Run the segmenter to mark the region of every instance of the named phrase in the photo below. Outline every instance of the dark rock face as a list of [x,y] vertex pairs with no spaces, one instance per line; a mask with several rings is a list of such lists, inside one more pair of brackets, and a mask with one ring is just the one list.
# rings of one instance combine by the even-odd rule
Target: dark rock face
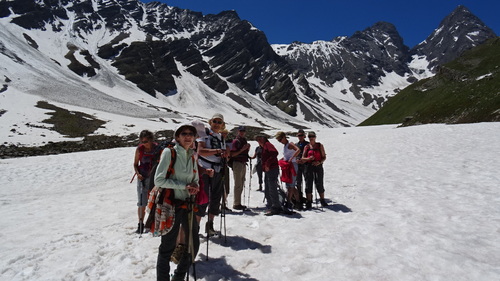
[[488,39],[496,37],[496,34],[479,19],[474,15],[464,6],[458,6],[451,14],[444,18],[439,27],[424,41],[416,46],[411,51],[411,55],[415,54],[421,56],[426,56],[430,63],[429,68],[435,72],[437,66],[447,63],[461,55],[465,51],[483,43]]
[[304,48],[300,51],[300,46],[310,44],[294,43],[288,48],[294,49],[298,49],[292,58],[287,56],[287,61],[302,72],[310,73],[316,76],[330,85],[345,78],[350,82],[360,87],[375,86],[379,84],[379,78],[384,75],[384,71],[390,72],[394,71],[400,75],[409,72],[407,65],[409,57],[408,52],[409,48],[403,44],[403,40],[393,25],[385,22],[379,22],[363,31],[359,31],[349,38],[341,37],[334,39],[327,47],[335,48],[320,55],[310,52],[308,48]]

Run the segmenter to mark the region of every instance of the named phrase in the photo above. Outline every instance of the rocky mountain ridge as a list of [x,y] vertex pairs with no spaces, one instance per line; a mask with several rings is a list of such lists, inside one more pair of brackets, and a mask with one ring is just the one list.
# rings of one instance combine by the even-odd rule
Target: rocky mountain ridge
[[[494,32],[464,6],[459,6],[443,20],[438,28],[425,40],[411,49],[405,45],[395,26],[386,22],[379,22],[364,30],[356,32],[350,37],[337,37],[330,41],[317,41],[310,44],[298,42],[287,45],[272,45],[276,52],[285,58],[294,68],[298,69],[309,78],[315,78],[325,83],[327,88],[334,88],[336,83],[340,84],[345,78],[349,87],[342,90],[346,92],[351,92],[366,106],[370,106],[377,110],[391,96],[398,92],[402,88],[394,87],[393,91],[377,93],[371,90],[386,83],[385,78],[391,73],[396,75],[399,85],[406,86],[418,80],[434,75],[438,66],[458,57],[462,53],[496,36]],[[417,61],[423,61],[423,65],[415,66]]]
[[[377,110],[397,90],[425,76],[426,69],[412,67],[412,60],[431,57],[433,48],[425,48],[440,39],[452,36],[465,37],[471,40],[457,40],[458,46],[448,50],[448,57],[457,56],[460,51],[496,35],[476,18],[469,15],[465,7],[460,7],[446,19],[432,36],[412,50],[405,46],[395,27],[391,23],[380,22],[349,37],[339,37],[330,42],[296,43],[285,46],[270,46],[264,33],[238,17],[237,12],[229,11],[214,15],[207,15],[154,2],[145,4],[136,0],[68,0],[54,1],[16,0],[0,3],[0,24],[10,32],[1,33],[0,49],[2,64],[1,72],[10,82],[5,87],[17,88],[49,99],[104,111],[113,111],[111,104],[121,100],[125,101],[127,110],[118,110],[126,114],[133,112],[151,117],[166,115],[187,118],[209,117],[211,113],[198,111],[200,104],[206,104],[206,108],[221,111],[246,119],[248,123],[264,125],[275,128],[281,124],[298,128],[313,123],[331,127],[356,125]],[[55,75],[50,90],[43,84],[41,75]],[[449,32],[457,22],[468,29],[459,33]],[[22,71],[32,73],[40,82],[32,83]],[[429,66],[431,72],[439,62],[441,57],[437,56]],[[75,85],[71,87],[61,76],[70,76]],[[96,91],[105,102],[95,102]],[[112,102],[106,96],[108,92],[121,92],[112,94]],[[51,69],[45,73],[39,73],[42,69]],[[26,46],[33,49],[26,53]],[[84,89],[77,83],[85,83]],[[71,96],[72,91],[81,93]]]

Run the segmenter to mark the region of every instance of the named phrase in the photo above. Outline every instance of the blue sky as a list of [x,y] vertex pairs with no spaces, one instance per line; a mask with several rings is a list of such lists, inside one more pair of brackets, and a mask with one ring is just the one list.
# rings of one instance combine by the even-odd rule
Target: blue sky
[[241,18],[250,22],[256,27],[264,32],[270,44],[287,43],[298,41],[309,43],[316,40],[330,40],[338,36],[351,36],[354,32],[363,30],[379,21],[385,21],[394,24],[407,46],[412,47],[424,40],[436,29],[444,17],[451,13],[459,5],[464,5],[474,14],[478,17],[499,36],[500,30],[500,1],[496,0],[432,0],[411,1],[391,0],[345,0],[341,1],[331,0],[219,0],[161,0],[168,5],[209,14],[216,14],[225,10],[235,10]]

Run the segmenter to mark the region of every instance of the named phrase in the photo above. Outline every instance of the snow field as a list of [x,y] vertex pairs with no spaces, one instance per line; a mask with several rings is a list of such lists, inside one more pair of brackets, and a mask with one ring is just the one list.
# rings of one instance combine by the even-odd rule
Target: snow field
[[[245,193],[245,203],[250,198],[251,212],[226,215],[227,242],[213,237],[209,245],[209,260],[206,261],[206,243],[203,238],[196,264],[198,280],[495,280],[500,278],[500,204],[499,188],[500,122],[462,125],[429,125],[404,128],[389,126],[316,130],[319,142],[325,145],[328,159],[325,163],[325,195],[332,201],[328,207],[301,212],[293,216],[264,217],[263,193],[256,191],[258,186],[256,174],[252,178],[252,190]],[[135,182],[130,184],[134,147],[18,159],[0,160],[0,220],[2,227],[0,234],[0,280],[155,280],[156,257],[159,240],[146,234],[140,238],[134,233],[136,226],[136,201]],[[218,217],[214,223],[217,230],[221,224]],[[283,146],[272,140],[280,152]],[[251,142],[253,151],[257,143]],[[232,194],[228,204],[232,206]]]

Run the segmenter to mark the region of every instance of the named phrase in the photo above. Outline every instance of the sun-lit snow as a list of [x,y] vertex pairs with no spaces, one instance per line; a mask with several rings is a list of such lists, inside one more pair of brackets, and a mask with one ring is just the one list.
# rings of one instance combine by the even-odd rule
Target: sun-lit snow
[[[500,186],[500,163],[497,158],[500,153],[500,122],[458,125],[427,125],[405,128],[390,126],[326,129],[317,127],[318,140],[326,147],[325,178],[326,196],[331,206],[300,212],[292,216],[264,216],[263,193],[257,191],[257,175],[247,178],[243,200],[252,208],[249,212],[226,215],[227,239],[212,238],[209,245],[209,260],[206,260],[206,243],[203,238],[196,262],[197,280],[384,280],[454,280],[458,281],[481,280],[487,281],[500,279],[500,237],[498,233]],[[154,280],[159,239],[146,234],[139,238],[134,232],[137,225],[135,182],[131,183],[134,147],[107,150],[15,159],[0,160],[0,221],[2,225],[0,251],[0,280]],[[220,219],[216,217],[215,228],[220,229]],[[282,145],[271,139],[280,152]],[[252,141],[252,152],[257,144]]]

